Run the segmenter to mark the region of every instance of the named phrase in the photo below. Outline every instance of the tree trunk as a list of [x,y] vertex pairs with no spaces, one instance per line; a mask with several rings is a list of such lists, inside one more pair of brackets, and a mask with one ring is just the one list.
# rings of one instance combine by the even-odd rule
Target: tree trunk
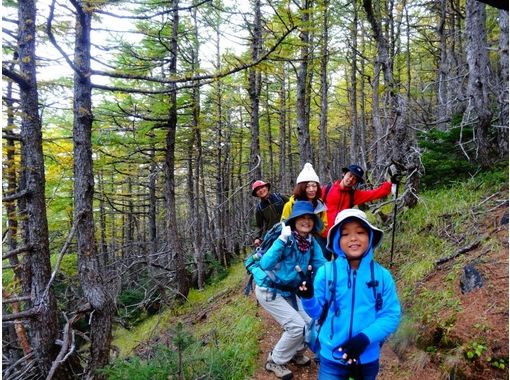
[[[375,162],[370,159],[367,144],[367,134],[366,111],[366,107],[365,80],[366,75],[365,66],[365,60],[361,58],[360,63],[360,72],[361,76],[360,87],[360,137],[361,157],[361,161],[362,165],[368,169],[368,162]],[[361,33],[361,46],[362,55],[365,56],[365,48],[364,33]]]
[[446,131],[448,126],[448,122],[451,116],[448,113],[448,104],[449,102],[447,89],[448,83],[448,74],[449,70],[448,65],[447,30],[447,4],[450,0],[442,0],[439,4],[439,23],[437,31],[439,39],[439,59],[437,79],[437,106],[436,113],[437,127],[439,130]]
[[287,73],[286,64],[283,62],[281,70],[281,77],[279,95],[279,108],[278,112],[279,118],[279,135],[280,155],[279,159],[280,169],[280,185],[282,191],[287,187],[291,180],[288,171],[282,169],[287,168],[287,161],[289,152],[287,148],[286,129],[287,112],[286,91],[286,79]]
[[266,116],[268,149],[269,167],[270,178],[273,179],[277,178],[275,168],[274,162],[274,158],[272,128],[272,115],[270,97],[269,81],[266,75],[264,83],[265,89],[265,95],[264,104],[266,111]]
[[[465,23],[467,63],[469,68],[468,87],[468,93],[470,105],[464,116],[469,118],[471,108],[476,114],[478,119],[475,125],[475,134],[478,157],[479,162],[482,168],[489,168],[492,163],[490,157],[490,151],[489,130],[491,126],[492,113],[490,109],[488,90],[489,81],[488,77],[489,71],[488,49],[485,25],[486,14],[485,11],[485,5],[476,0],[467,0],[466,5],[466,19]],[[472,120],[464,120],[469,123]]]
[[45,175],[41,125],[38,110],[38,91],[36,79],[36,56],[35,51],[36,37],[36,6],[34,0],[24,0],[19,2],[18,7],[19,32],[18,37],[18,61],[21,74],[26,82],[20,86],[19,99],[21,118],[21,163],[24,174],[24,189],[29,195],[26,200],[25,207],[26,223],[23,223],[24,244],[31,247],[30,252],[26,254],[27,274],[22,276],[26,282],[25,291],[30,285],[30,292],[32,307],[37,309],[38,315],[30,321],[31,342],[41,374],[46,377],[58,352],[55,342],[58,336],[57,305],[52,289],[45,290],[51,276],[51,271],[45,193]]
[[350,56],[351,60],[350,65],[351,73],[348,93],[351,112],[351,133],[350,156],[350,161],[353,163],[360,163],[358,153],[359,145],[357,103],[357,56],[358,52],[357,35],[357,28],[358,18],[357,5],[354,1],[353,8],[353,18],[351,24],[351,52]]
[[388,43],[382,31],[381,18],[380,12],[374,13],[371,0],[363,0],[363,4],[369,21],[371,25],[374,37],[377,42],[377,48],[378,54],[377,61],[381,63],[384,78],[386,94],[388,98],[388,107],[391,111],[389,120],[388,132],[390,136],[391,149],[392,149],[389,161],[406,170],[408,177],[406,185],[406,191],[403,196],[404,204],[409,207],[414,207],[417,203],[417,192],[420,164],[420,159],[413,132],[407,129],[408,120],[406,99],[399,92],[399,88],[394,79],[392,58],[389,53],[388,47]]
[[312,162],[312,150],[310,142],[309,123],[309,104],[310,94],[309,77],[310,47],[310,16],[311,0],[302,0],[301,13],[301,24],[300,39],[301,43],[300,64],[298,69],[296,89],[296,121],[298,136],[300,162],[301,167],[307,162]]
[[[200,127],[200,91],[199,82],[196,82],[192,89],[192,137],[190,143],[191,147],[190,152],[189,196],[190,200],[190,210],[193,226],[190,230],[193,249],[193,255],[197,271],[197,285],[198,289],[203,289],[205,285],[205,264],[203,248],[204,244],[203,225],[203,217],[200,212],[199,206],[200,176],[202,172],[202,143]],[[194,7],[192,14],[194,28],[192,56],[191,63],[193,72],[198,72],[200,67],[199,60],[199,43],[197,11]]]
[[90,333],[91,342],[90,347],[90,359],[86,371],[86,379],[101,379],[105,377],[97,374],[96,370],[105,366],[109,362],[110,347],[112,336],[112,319],[114,311],[114,302],[105,285],[105,280],[102,276],[103,271],[100,264],[96,244],[93,214],[94,179],[93,170],[91,134],[93,120],[91,94],[90,67],[90,51],[91,45],[90,38],[92,11],[93,7],[89,3],[81,2],[76,6],[76,19],[75,54],[74,63],[79,71],[74,73],[74,93],[73,106],[74,122],[73,127],[74,157],[74,217],[77,224],[76,234],[78,261],[78,269],[82,288],[85,296],[92,307]]
[[[250,168],[254,179],[262,179],[262,169],[259,161],[260,157],[259,126],[259,106],[261,87],[261,75],[260,70],[256,67],[249,68],[249,86],[248,91],[251,104],[251,116],[250,125],[252,138],[250,152]],[[254,0],[254,18],[253,27],[251,31],[252,36],[251,53],[253,62],[258,60],[262,50],[262,46],[261,5],[260,0]]]
[[498,102],[500,107],[498,128],[497,131],[497,136],[499,156],[503,158],[508,156],[509,148],[509,95],[509,56],[508,52],[509,46],[509,22],[508,11],[500,10],[499,13],[500,37],[499,41],[500,57],[500,63],[501,67],[500,72],[500,89],[498,98]]
[[328,118],[328,104],[329,89],[328,74],[329,52],[328,46],[329,42],[329,12],[330,0],[323,0],[322,28],[321,54],[320,61],[320,102],[319,147],[319,152],[317,156],[318,160],[318,168],[319,178],[324,182],[326,182],[326,174],[330,172],[330,154],[328,144],[328,132],[327,128]]
[[[228,149],[228,144],[223,117],[223,94],[222,79],[215,82],[214,90],[216,99],[215,106],[215,121],[216,141],[215,170],[216,200],[214,227],[216,252],[218,252],[220,262],[226,269],[228,266],[228,261],[226,255],[226,244],[225,240],[226,230],[226,219],[225,215],[226,207],[225,203],[226,197],[226,192],[225,177],[226,167],[224,163],[228,156],[226,149]],[[216,27],[217,36],[216,41],[216,70],[221,70],[220,43],[220,27],[219,23]],[[258,96],[257,94],[256,106],[258,109]],[[260,84],[260,75],[258,79]],[[258,115],[257,117],[257,125],[258,123]],[[255,112],[258,114],[258,110]]]
[[[177,219],[177,212],[175,194],[175,142],[177,123],[177,90],[175,82],[168,85],[171,91],[169,97],[169,108],[167,125],[166,148],[165,166],[166,182],[165,192],[166,204],[166,221],[167,237],[170,251],[172,256],[171,260],[174,264],[176,289],[178,301],[184,301],[189,291],[189,285],[185,265],[185,254],[179,236],[177,227],[180,223]],[[178,0],[172,0],[172,37],[169,45],[170,53],[169,75],[173,76],[177,75],[177,58],[178,50],[177,41],[179,17],[178,12]]]

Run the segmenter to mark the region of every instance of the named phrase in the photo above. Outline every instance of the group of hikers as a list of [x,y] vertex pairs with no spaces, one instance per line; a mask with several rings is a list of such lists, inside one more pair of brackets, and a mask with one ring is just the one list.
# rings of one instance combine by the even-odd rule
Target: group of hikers
[[[373,251],[381,242],[384,232],[372,224],[365,213],[354,206],[385,197],[390,194],[398,179],[398,173],[392,173],[382,185],[372,190],[358,188],[364,181],[364,170],[359,166],[354,164],[342,169],[343,177],[333,183],[322,186],[318,176],[310,163],[306,163],[296,179],[296,185],[290,198],[271,191],[271,184],[260,180],[252,182],[252,195],[259,198],[255,216],[258,231],[254,240],[255,252],[245,263],[253,276],[256,299],[284,329],[281,337],[267,357],[265,369],[281,379],[291,379],[294,375],[287,365],[291,362],[298,366],[310,365],[311,359],[304,354],[310,345],[304,337],[314,329],[317,333],[318,348],[313,348],[319,367],[318,379],[322,380],[337,379],[375,379],[379,371],[380,349],[385,339],[398,328],[401,311],[394,281],[389,271],[373,260]],[[259,249],[271,239],[270,246],[264,251]],[[269,237],[277,231],[277,237]]]

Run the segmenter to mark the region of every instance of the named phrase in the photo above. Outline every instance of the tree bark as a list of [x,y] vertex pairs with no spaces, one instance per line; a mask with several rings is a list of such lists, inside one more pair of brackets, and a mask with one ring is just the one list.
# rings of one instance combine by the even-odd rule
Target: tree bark
[[90,71],[90,53],[91,43],[90,39],[91,23],[93,5],[87,2],[76,3],[76,13],[74,63],[79,70],[74,75],[74,92],[73,107],[74,121],[73,125],[74,159],[74,217],[77,222],[76,238],[77,242],[78,268],[81,285],[85,296],[93,309],[90,320],[90,358],[86,371],[86,379],[101,379],[105,377],[97,374],[96,370],[105,366],[109,362],[110,347],[112,336],[112,319],[114,311],[114,302],[105,285],[105,280],[102,276],[103,271],[101,267],[96,244],[93,211],[94,179],[92,159],[92,147],[91,138],[93,118],[92,109]]
[[309,122],[310,117],[309,112],[310,92],[309,79],[310,47],[310,16],[311,0],[302,0],[302,4],[300,9],[301,15],[301,28],[299,37],[301,42],[300,63],[297,74],[296,95],[296,122],[297,128],[301,167],[307,162],[312,162],[312,150],[310,141]]
[[[177,211],[175,195],[175,143],[177,123],[177,93],[176,83],[169,84],[170,93],[168,98],[169,102],[169,108],[167,124],[166,147],[165,167],[166,183],[165,189],[166,207],[166,223],[167,237],[170,251],[172,256],[170,261],[174,263],[175,276],[175,283],[177,295],[177,299],[181,302],[185,299],[189,291],[189,285],[185,265],[184,254],[177,227],[180,223],[177,219]],[[169,75],[174,77],[177,73],[177,60],[178,48],[177,41],[179,17],[178,10],[179,5],[177,0],[173,0],[171,5],[172,13],[172,29],[171,40],[169,45],[170,53]]]
[[470,114],[469,110],[473,109],[478,118],[475,128],[475,135],[479,162],[482,168],[489,168],[492,163],[490,156],[490,151],[489,130],[491,126],[492,113],[490,109],[488,90],[489,80],[488,81],[489,68],[488,49],[485,25],[486,16],[485,9],[485,5],[476,0],[467,0],[466,5],[466,19],[465,24],[467,61],[469,69],[468,86],[468,93],[470,106],[465,114],[465,118],[470,118]]
[[508,156],[509,148],[509,53],[509,22],[508,11],[500,10],[499,15],[500,37],[499,41],[500,59],[500,87],[498,101],[500,109],[497,134],[499,156],[503,158]]
[[[250,99],[250,109],[251,113],[250,126],[252,137],[250,151],[250,170],[254,179],[262,179],[262,169],[260,164],[259,166],[260,150],[259,133],[259,109],[261,86],[261,76],[260,69],[256,67],[249,68],[249,86],[248,91]],[[261,4],[260,0],[254,0],[254,17],[253,26],[251,32],[252,36],[251,49],[252,60],[256,62],[259,58],[262,50]]]
[[330,172],[330,154],[328,144],[328,131],[327,127],[328,121],[328,105],[329,87],[328,74],[329,52],[328,46],[329,42],[329,12],[330,0],[323,0],[322,29],[321,53],[320,62],[320,113],[319,136],[319,153],[317,156],[319,177],[325,183],[326,174]]
[[31,343],[36,355],[36,359],[42,375],[47,375],[58,352],[55,342],[58,336],[57,305],[52,289],[46,292],[46,286],[51,276],[50,256],[45,194],[45,175],[41,123],[38,111],[38,91],[36,79],[36,56],[35,51],[36,37],[36,6],[34,0],[23,0],[18,3],[19,32],[18,37],[18,60],[20,72],[28,86],[20,86],[21,136],[22,143],[21,152],[21,163],[24,174],[24,189],[28,194],[25,205],[26,217],[23,227],[24,244],[31,247],[31,251],[25,256],[27,273],[23,274],[22,278],[25,282],[25,290],[30,287],[29,293],[32,297],[32,308],[38,309],[38,315],[30,320]]

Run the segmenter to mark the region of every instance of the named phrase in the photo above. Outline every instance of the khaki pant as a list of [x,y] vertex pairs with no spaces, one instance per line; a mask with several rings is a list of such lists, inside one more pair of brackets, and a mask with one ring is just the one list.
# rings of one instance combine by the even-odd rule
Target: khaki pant
[[291,302],[277,293],[275,299],[273,299],[273,292],[269,289],[256,286],[255,291],[256,297],[261,306],[270,313],[277,322],[283,327],[284,331],[280,339],[272,350],[272,360],[277,364],[287,364],[297,352],[305,349],[304,338],[304,328],[309,322],[311,318],[306,313],[303,309],[300,298],[296,297],[297,305],[299,311],[293,308]]

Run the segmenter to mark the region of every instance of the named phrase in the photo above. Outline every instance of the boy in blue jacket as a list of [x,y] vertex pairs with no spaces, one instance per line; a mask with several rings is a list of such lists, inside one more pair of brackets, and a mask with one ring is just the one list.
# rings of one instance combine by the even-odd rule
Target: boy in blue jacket
[[[367,380],[375,379],[379,370],[380,347],[386,338],[397,329],[400,321],[401,309],[394,281],[389,271],[373,260],[373,250],[379,245],[384,232],[372,225],[363,211],[356,209],[345,209],[336,216],[335,223],[328,233],[327,246],[336,256],[336,260],[327,263],[318,270],[314,282],[308,276],[299,288],[298,294],[301,298],[304,309],[313,318],[318,319],[325,304],[329,304],[328,311],[319,333],[320,351],[319,380],[347,379],[351,378]],[[333,280],[333,274],[336,269],[336,282],[334,286],[328,286]],[[329,305],[332,291],[334,295]]]
[[268,311],[283,328],[284,332],[269,355],[265,364],[265,369],[271,372],[279,378],[286,380],[290,379],[294,376],[285,364],[292,362],[300,366],[311,364],[311,359],[304,355],[306,348],[302,331],[311,319],[303,309],[300,299],[296,296],[296,292],[301,282],[296,267],[306,271],[308,266],[319,269],[326,261],[321,248],[312,233],[321,231],[322,225],[321,220],[315,213],[312,203],[308,201],[296,201],[291,214],[282,228],[281,234],[261,258],[259,265],[254,267],[252,271],[256,284],[255,295],[261,306]]

